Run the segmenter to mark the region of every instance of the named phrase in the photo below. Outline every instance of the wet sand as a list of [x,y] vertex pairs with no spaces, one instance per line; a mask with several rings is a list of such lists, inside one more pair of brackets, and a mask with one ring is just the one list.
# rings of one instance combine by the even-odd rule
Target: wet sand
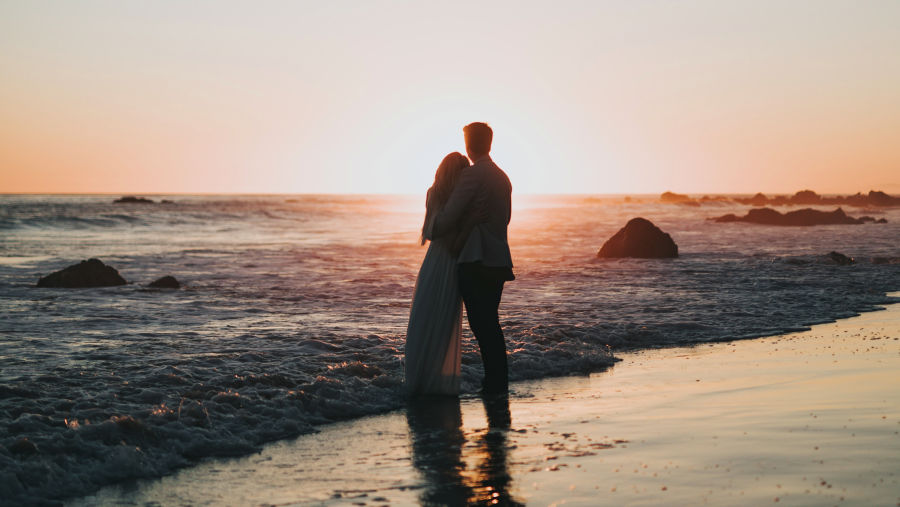
[[900,304],[886,309],[793,334],[753,340],[628,353],[612,369],[586,377],[567,377],[514,384],[510,397],[484,401],[477,397],[421,402],[407,410],[326,426],[319,433],[268,445],[258,454],[238,459],[210,460],[162,479],[106,488],[70,505],[307,505],[513,504],[546,505],[752,505],[777,503],[791,505],[900,505]]

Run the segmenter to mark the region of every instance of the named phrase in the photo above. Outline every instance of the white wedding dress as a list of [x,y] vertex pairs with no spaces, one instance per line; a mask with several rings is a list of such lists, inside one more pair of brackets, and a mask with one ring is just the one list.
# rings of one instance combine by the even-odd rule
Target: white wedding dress
[[[450,238],[442,238],[431,241],[419,272],[415,286],[407,332],[405,348],[405,370],[407,391],[411,394],[455,395],[459,394],[461,358],[462,301],[458,287],[457,258],[450,253],[449,244]],[[433,218],[423,232],[423,237],[430,238]],[[428,213],[433,217],[437,213]]]

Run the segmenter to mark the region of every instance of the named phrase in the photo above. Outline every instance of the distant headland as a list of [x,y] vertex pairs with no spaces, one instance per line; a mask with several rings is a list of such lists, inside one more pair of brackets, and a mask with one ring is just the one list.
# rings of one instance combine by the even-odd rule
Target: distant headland
[[831,205],[844,205],[862,207],[891,207],[900,206],[900,197],[891,196],[882,191],[872,190],[865,194],[861,193],[845,196],[822,196],[811,190],[801,190],[790,196],[786,195],[777,195],[770,197],[762,193],[758,193],[751,197],[747,198],[742,197],[714,196],[705,195],[697,200],[689,196],[668,191],[661,194],[659,200],[662,202],[682,205],[697,206],[708,203],[723,202],[730,202],[756,206]]

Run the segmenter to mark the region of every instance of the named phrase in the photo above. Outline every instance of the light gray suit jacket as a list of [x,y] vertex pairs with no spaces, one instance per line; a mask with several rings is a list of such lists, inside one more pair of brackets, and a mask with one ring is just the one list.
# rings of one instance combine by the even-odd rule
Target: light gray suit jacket
[[476,224],[468,236],[458,258],[458,263],[473,262],[481,262],[484,266],[513,268],[507,237],[507,229],[511,214],[511,184],[506,174],[487,156],[479,159],[471,166],[463,170],[447,203],[435,218],[433,229],[434,236],[438,237],[451,232],[460,226],[466,217],[481,209],[487,211],[488,221]]

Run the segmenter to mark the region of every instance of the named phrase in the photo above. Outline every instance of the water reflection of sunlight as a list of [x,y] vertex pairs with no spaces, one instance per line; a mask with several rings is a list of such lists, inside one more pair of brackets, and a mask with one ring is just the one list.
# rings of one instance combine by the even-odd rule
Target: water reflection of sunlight
[[47,255],[42,255],[40,256],[0,256],[0,265],[3,265],[13,267],[27,267],[39,262],[53,258]]

